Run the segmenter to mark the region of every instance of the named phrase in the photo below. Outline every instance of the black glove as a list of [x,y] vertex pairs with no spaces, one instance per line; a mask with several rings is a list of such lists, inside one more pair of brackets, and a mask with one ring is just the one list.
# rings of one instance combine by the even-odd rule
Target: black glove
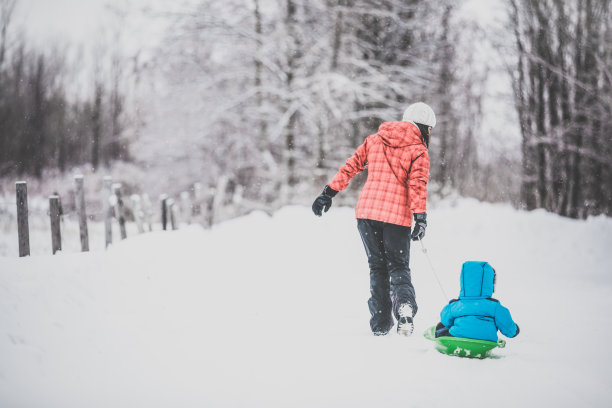
[[413,230],[410,238],[414,241],[420,240],[424,237],[427,224],[426,217],[427,217],[426,213],[414,213],[414,221]]
[[312,206],[313,213],[318,216],[321,216],[323,211],[327,212],[331,206],[332,202],[332,199],[338,192],[332,189],[327,185],[326,185],[323,191],[315,200]]

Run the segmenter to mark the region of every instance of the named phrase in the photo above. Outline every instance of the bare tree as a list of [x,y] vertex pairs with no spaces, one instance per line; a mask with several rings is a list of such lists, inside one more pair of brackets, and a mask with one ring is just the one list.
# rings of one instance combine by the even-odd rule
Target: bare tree
[[110,84],[110,92],[108,104],[110,111],[110,130],[109,139],[105,146],[105,163],[108,168],[113,160],[126,160],[128,156],[126,145],[122,139],[122,136],[124,128],[123,124],[124,104],[124,95],[121,90],[124,75],[123,62],[119,56],[114,54],[111,61]]
[[518,56],[514,79],[517,110],[520,118],[523,138],[523,169],[521,193],[523,205],[528,209],[539,207],[575,218],[581,218],[590,214],[609,213],[612,209],[612,191],[609,186],[610,164],[609,158],[612,142],[606,130],[610,124],[610,79],[606,77],[607,66],[604,62],[611,52],[612,44],[604,39],[610,28],[610,3],[587,0],[577,2],[521,0],[510,0],[511,19],[515,34]]
[[[57,168],[64,172],[71,164],[93,163],[95,169],[103,158],[102,145],[104,141],[103,133],[106,128],[112,128],[115,136],[121,135],[124,110],[123,88],[121,84],[113,85],[112,100],[104,100],[107,85],[102,75],[98,76],[92,100],[79,94],[69,94],[68,89],[71,84],[67,79],[76,76],[83,69],[80,60],[74,66],[69,66],[67,61],[68,49],[51,45],[42,51],[28,46],[24,38],[11,39],[11,47],[6,48],[6,38],[12,37],[8,31],[11,11],[16,2],[2,2],[0,8],[3,14],[0,20],[4,28],[1,47],[3,62],[0,66],[0,157],[2,174],[31,174],[40,178],[46,168]],[[115,154],[114,158],[126,158],[122,144],[119,153]]]
[[12,18],[13,12],[17,3],[17,0],[0,0],[0,70],[4,63],[6,54],[7,42],[7,36],[10,23]]
[[92,105],[90,124],[91,122],[92,145],[91,163],[94,170],[98,170],[102,159],[101,149],[103,130],[103,96],[104,90],[102,85],[100,82],[96,81],[95,85],[93,107]]

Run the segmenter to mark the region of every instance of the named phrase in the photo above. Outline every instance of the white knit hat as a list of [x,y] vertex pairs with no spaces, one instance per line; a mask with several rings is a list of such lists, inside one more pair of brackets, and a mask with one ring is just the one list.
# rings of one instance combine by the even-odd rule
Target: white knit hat
[[403,115],[402,121],[405,121],[422,124],[428,126],[435,127],[436,123],[436,118],[434,112],[430,106],[422,102],[417,102],[407,107]]

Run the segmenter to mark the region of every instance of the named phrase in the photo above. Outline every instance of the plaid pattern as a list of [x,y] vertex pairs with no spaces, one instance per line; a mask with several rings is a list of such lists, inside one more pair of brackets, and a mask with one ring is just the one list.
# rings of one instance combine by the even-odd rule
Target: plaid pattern
[[418,128],[410,122],[384,122],[377,133],[369,136],[340,169],[329,184],[332,189],[340,191],[345,189],[352,178],[367,166],[368,174],[366,183],[361,192],[355,211],[357,219],[370,219],[405,226],[412,226],[412,213],[426,213],[427,184],[429,175],[429,155]]

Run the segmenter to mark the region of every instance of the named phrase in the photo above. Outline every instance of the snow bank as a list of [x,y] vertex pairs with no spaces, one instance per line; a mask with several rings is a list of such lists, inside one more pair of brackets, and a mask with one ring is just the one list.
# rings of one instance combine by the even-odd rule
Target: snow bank
[[0,406],[5,407],[325,407],[366,407],[397,403],[404,407],[488,406],[609,406],[612,402],[609,390],[612,354],[606,342],[611,333],[608,312],[612,307],[612,282],[609,250],[612,246],[612,220],[602,217],[580,222],[541,212],[518,212],[507,206],[460,200],[431,209],[425,246],[448,296],[457,296],[460,264],[466,260],[488,260],[498,271],[497,297],[510,309],[522,332],[491,360],[471,360],[441,355],[420,334],[436,321],[445,300],[419,245],[413,245],[411,266],[420,308],[413,338],[370,336],[368,324],[368,268],[351,209],[334,207],[323,218],[315,218],[307,207],[286,207],[271,217],[259,212],[221,224],[209,231],[194,226],[175,231],[133,236],[104,251],[27,257],[0,257]]

